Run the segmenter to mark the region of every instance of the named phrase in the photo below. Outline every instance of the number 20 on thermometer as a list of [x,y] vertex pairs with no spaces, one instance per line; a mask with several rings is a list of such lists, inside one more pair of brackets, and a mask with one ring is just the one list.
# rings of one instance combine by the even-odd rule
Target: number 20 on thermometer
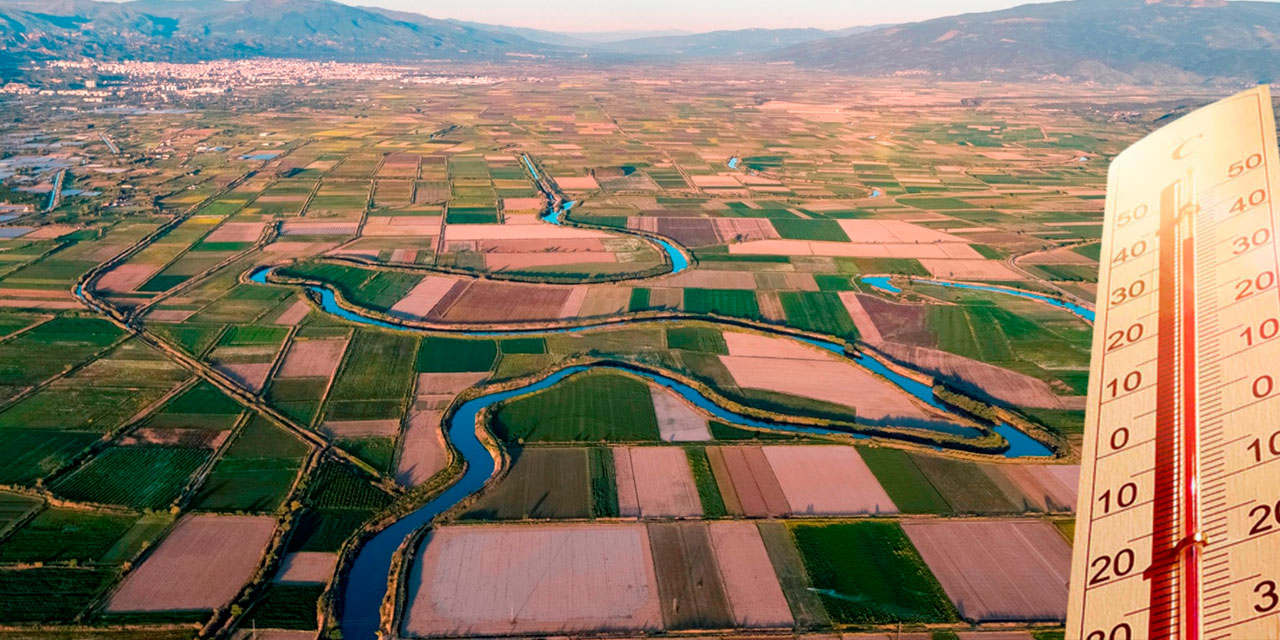
[[1280,639],[1280,299],[1275,176],[1279,165],[1270,90],[1260,87],[1200,109],[1140,141],[1117,157],[1110,168],[1069,606],[1066,638],[1082,640],[1207,639]]

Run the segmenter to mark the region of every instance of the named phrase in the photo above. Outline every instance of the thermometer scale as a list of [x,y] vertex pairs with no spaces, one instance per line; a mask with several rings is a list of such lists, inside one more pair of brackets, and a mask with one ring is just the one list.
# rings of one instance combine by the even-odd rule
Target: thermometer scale
[[1140,141],[1116,158],[1110,168],[1107,199],[1066,638],[1076,640],[1178,640],[1280,639],[1280,301],[1275,172],[1280,168],[1269,88],[1259,87],[1200,109]]

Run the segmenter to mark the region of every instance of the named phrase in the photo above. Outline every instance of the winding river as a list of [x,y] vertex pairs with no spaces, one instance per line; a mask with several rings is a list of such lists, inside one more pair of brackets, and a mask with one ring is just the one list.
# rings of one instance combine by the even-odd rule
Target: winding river
[[[1095,321],[1095,311],[1082,305],[1044,295],[1009,287],[971,283],[953,282],[943,281],[921,278],[910,278],[910,282],[946,287],[998,293],[1031,299],[1064,309],[1091,323]],[[891,276],[864,276],[860,280],[872,286],[891,293],[901,293],[902,289],[891,283]]]
[[[408,535],[481,489],[496,471],[496,461],[477,436],[476,423],[479,412],[496,404],[543,390],[571,376],[591,370],[614,369],[638,375],[671,390],[716,419],[737,426],[803,434],[867,437],[823,428],[768,422],[738,414],[722,407],[692,387],[661,374],[638,371],[607,364],[568,366],[523,387],[490,393],[464,402],[453,414],[447,427],[448,438],[466,465],[463,475],[436,497],[369,538],[358,551],[345,582],[340,624],[343,636],[349,640],[374,640],[380,624],[380,607],[386,593],[393,554]],[[843,345],[832,341],[793,337],[848,359],[883,377],[915,397],[944,412],[955,413],[935,399],[931,387],[892,370],[876,359],[862,354],[847,354]],[[308,284],[305,288],[317,297],[323,310],[350,322],[390,329],[410,331],[414,329],[356,313],[340,306],[332,289]],[[573,332],[648,323],[675,322],[671,320],[620,320],[579,327],[507,331],[457,330],[450,333],[480,337],[500,337]],[[1011,444],[1005,457],[1051,456],[1053,452],[1039,442],[1006,423],[993,428]],[[684,252],[663,239],[647,238],[659,244],[671,259],[673,272],[677,273],[690,267]],[[967,426],[939,424],[923,427],[963,436],[977,436],[980,432]],[[257,267],[248,277],[253,282],[266,285],[273,266]],[[543,219],[559,225],[575,203],[567,202],[560,209],[551,212]]]

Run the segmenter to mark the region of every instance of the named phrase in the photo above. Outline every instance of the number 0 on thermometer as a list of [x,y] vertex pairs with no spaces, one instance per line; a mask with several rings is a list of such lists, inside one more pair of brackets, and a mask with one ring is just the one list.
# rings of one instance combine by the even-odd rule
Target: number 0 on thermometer
[[1117,157],[1110,168],[1071,585],[1067,638],[1083,640],[1206,639],[1280,639],[1280,290],[1275,195],[1278,154],[1270,91],[1262,86],[1205,107],[1152,134]]

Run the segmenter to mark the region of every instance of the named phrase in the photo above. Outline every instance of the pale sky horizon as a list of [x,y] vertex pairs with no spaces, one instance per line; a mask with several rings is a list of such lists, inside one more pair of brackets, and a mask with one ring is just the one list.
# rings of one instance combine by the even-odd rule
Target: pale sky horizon
[[1029,0],[901,0],[890,3],[879,0],[679,0],[645,0],[637,4],[605,2],[596,0],[385,0],[338,0],[347,4],[416,12],[435,17],[566,32],[636,31],[677,30],[696,32],[730,29],[759,28],[807,28],[839,29],[852,26],[907,22],[963,13],[995,10],[1026,4]]
[[353,6],[373,6],[422,14],[435,18],[453,19],[517,27],[526,27],[566,33],[581,32],[646,31],[678,30],[692,32],[753,28],[818,28],[832,30],[854,26],[909,22],[962,13],[989,11],[1050,0],[898,0],[889,4],[879,0],[673,0],[645,0],[637,4],[612,3],[592,0],[337,0]]
[[632,31],[674,31],[699,32],[753,28],[818,28],[832,30],[855,26],[910,22],[963,13],[990,11],[1056,0],[897,0],[891,3],[874,0],[645,0],[636,4],[610,3],[597,0],[337,0],[353,6],[373,6],[418,13],[435,18],[453,19],[516,27],[525,27],[565,33]]

